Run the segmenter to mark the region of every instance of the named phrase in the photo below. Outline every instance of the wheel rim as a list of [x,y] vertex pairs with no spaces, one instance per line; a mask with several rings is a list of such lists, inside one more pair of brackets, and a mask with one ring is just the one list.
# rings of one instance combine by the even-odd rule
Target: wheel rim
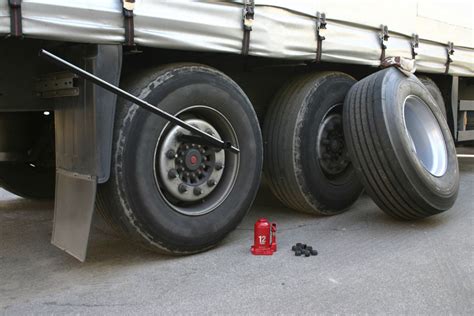
[[317,157],[322,170],[328,179],[333,180],[338,180],[345,174],[350,162],[344,139],[342,123],[342,104],[336,104],[329,109],[324,116],[318,129],[317,144]]
[[439,177],[443,176],[446,172],[447,168],[447,150],[444,137],[438,121],[429,107],[422,99],[412,95],[405,99],[403,108],[405,128],[410,140],[411,146],[418,160],[425,169],[434,176]]
[[[212,211],[225,200],[232,188],[238,172],[239,160],[239,155],[234,155],[205,144],[201,144],[185,139],[182,135],[190,135],[190,132],[178,126],[172,126],[168,123],[160,134],[155,151],[155,178],[160,193],[168,204],[176,211],[182,214],[194,216],[206,214]],[[224,115],[216,110],[206,106],[197,105],[185,109],[177,115],[189,124],[212,135],[221,140],[228,140],[238,145],[234,129]]]

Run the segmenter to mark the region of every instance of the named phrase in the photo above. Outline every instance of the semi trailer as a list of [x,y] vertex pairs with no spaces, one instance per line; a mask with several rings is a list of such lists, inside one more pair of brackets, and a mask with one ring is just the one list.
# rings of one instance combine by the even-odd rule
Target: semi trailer
[[446,1],[410,0],[395,1],[263,0],[180,0],[176,1],[154,0],[0,0],[0,185],[23,198],[55,199],[52,243],[80,260],[85,260],[94,210],[123,237],[160,252],[175,254],[192,254],[212,248],[237,226],[250,208],[262,180],[287,207],[316,215],[334,215],[348,210],[364,190],[386,214],[404,220],[424,218],[450,209],[458,195],[459,175],[455,146],[470,145],[474,140],[474,4],[467,0]]

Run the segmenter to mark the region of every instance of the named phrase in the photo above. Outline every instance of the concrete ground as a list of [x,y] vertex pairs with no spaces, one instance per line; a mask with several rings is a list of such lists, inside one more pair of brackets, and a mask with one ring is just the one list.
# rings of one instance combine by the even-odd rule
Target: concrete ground
[[[446,213],[419,222],[398,222],[384,215],[367,196],[363,196],[348,213],[332,217],[318,218],[294,212],[280,205],[265,192],[261,192],[251,212],[240,226],[218,247],[205,253],[184,257],[160,256],[96,229],[92,235],[87,263],[81,263],[49,244],[52,224],[52,204],[22,200],[2,191],[0,207],[0,314],[143,314],[163,314],[167,313],[190,314],[313,314],[317,313],[422,314],[474,314],[474,224],[474,165],[463,159],[460,194],[454,207]],[[278,223],[278,252],[270,257],[252,256],[249,251],[253,236],[253,223],[262,215]],[[298,241],[310,244],[320,252],[316,257],[295,257],[289,248]]]

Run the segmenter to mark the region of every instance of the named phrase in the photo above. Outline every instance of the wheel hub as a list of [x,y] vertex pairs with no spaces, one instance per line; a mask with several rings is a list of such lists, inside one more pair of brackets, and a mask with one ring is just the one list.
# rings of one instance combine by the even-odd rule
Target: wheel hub
[[[180,135],[189,135],[189,132],[180,127],[176,126],[169,131],[165,136],[158,157],[159,173],[161,182],[167,191],[175,198],[181,201],[191,202],[201,200],[209,195],[218,185],[221,179],[224,169],[225,155],[225,151],[221,150],[219,151],[207,145],[203,145],[189,142],[184,142],[180,140]],[[220,135],[214,127],[206,121],[199,119],[188,119],[186,122],[210,134],[219,139],[221,139]]]
[[320,126],[318,133],[318,158],[320,162],[320,165],[325,173],[331,175],[336,175],[342,173],[350,163],[348,156],[347,150],[345,146],[342,125],[342,117],[340,113],[328,113]]

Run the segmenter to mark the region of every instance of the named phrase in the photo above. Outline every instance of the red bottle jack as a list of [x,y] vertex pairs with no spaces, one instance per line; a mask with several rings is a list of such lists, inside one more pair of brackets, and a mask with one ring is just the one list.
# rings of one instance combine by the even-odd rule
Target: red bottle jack
[[251,248],[251,253],[254,255],[271,255],[277,251],[276,234],[276,223],[269,223],[267,219],[261,218],[255,223],[254,230],[254,244]]

